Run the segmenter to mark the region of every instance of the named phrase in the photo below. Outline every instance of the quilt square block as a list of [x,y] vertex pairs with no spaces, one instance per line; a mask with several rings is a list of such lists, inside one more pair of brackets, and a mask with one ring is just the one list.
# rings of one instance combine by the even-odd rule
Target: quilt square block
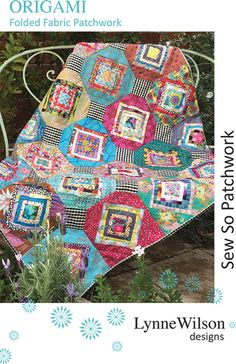
[[145,163],[147,166],[160,167],[175,167],[181,165],[181,161],[178,156],[178,152],[173,150],[165,153],[161,151],[153,150],[146,148],[144,148],[144,155]]
[[140,208],[134,208],[129,206],[114,204],[110,204],[104,203],[101,218],[97,234],[96,236],[95,243],[117,245],[127,247],[132,249],[137,245],[140,230],[144,213],[144,210]]
[[168,55],[168,47],[164,46],[156,45],[145,45],[145,46],[138,48],[138,52],[136,57],[135,64],[139,66],[142,65],[146,68],[150,70],[157,71],[157,70],[161,73],[162,70]]
[[118,96],[124,77],[127,67],[126,65],[120,64],[115,61],[111,59],[100,56],[99,55],[96,59],[92,74],[89,83],[89,87],[99,91],[107,93],[112,96]]
[[67,192],[75,195],[81,197],[86,197],[91,196],[97,198],[101,196],[102,186],[102,182],[101,178],[95,177],[73,177],[75,176],[69,177],[69,176],[63,178],[61,183],[59,187],[59,191],[62,192]]
[[173,144],[182,147],[191,151],[206,150],[207,148],[205,135],[203,129],[202,121],[200,116],[195,116],[188,119],[181,123],[179,123],[172,128],[172,133],[171,140]]
[[17,186],[13,193],[13,197],[11,202],[7,220],[8,227],[14,230],[21,230],[25,231],[32,230],[41,231],[43,226],[45,227],[45,224],[48,217],[51,205],[52,194],[45,190],[39,189],[35,189],[31,187],[27,186]]
[[83,89],[68,81],[57,79],[53,84],[46,98],[42,111],[46,111],[61,116],[65,118],[69,118],[73,115],[79,101]]
[[83,280],[87,269],[89,260],[90,246],[85,244],[73,244],[66,242],[64,244],[64,248],[68,255],[70,263],[71,263],[72,267],[72,274],[78,275],[81,280]]
[[214,178],[214,162],[209,161],[207,162],[202,163],[197,166],[190,168],[190,170],[195,177],[200,178]]
[[178,211],[189,210],[192,204],[192,189],[190,180],[184,179],[186,180],[173,180],[167,181],[153,180],[153,187],[152,204],[151,202],[152,207],[158,208],[159,205],[162,205],[171,208],[177,209]]
[[190,149],[202,149],[205,147],[206,143],[206,141],[202,126],[198,127],[198,126],[191,125],[184,127],[184,132],[182,140],[182,145]]
[[104,149],[107,141],[108,135],[103,133],[98,132],[78,125],[75,125],[72,135],[71,141],[68,150],[68,156],[85,160],[98,162],[101,161],[104,153]]
[[147,123],[149,119],[150,113],[147,111],[142,110],[134,106],[130,106],[120,102],[117,111],[116,116],[114,121],[114,125],[112,129],[111,134],[118,136],[122,138],[134,141],[142,144],[144,140],[146,129]]
[[120,176],[125,176],[138,177],[142,177],[143,175],[143,169],[141,168],[123,167],[119,167],[110,165],[108,165],[108,173],[109,175]]
[[11,181],[12,179],[15,175],[17,171],[18,167],[18,163],[13,164],[8,162],[7,160],[0,162],[0,179],[4,180],[5,181]]
[[50,154],[50,153],[44,150],[41,150],[37,145],[33,144],[32,144],[29,149],[26,157],[26,161],[29,162],[32,167],[44,177],[47,177],[60,171],[62,166],[62,157]]
[[178,114],[182,113],[185,107],[187,98],[188,98],[189,94],[189,93],[188,89],[182,86],[168,82],[167,82],[163,88],[159,102],[159,108],[168,113],[174,114]]
[[182,121],[184,115],[192,116],[198,112],[198,107],[195,96],[195,91],[193,86],[186,84],[182,82],[163,77],[161,80],[153,83],[146,98],[152,111],[153,111],[156,118],[157,122],[166,125],[172,126]]

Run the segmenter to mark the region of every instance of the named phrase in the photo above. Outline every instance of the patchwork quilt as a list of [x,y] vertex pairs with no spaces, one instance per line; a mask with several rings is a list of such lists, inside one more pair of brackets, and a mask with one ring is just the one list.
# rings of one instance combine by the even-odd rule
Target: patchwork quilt
[[0,163],[0,225],[2,234],[15,252],[22,254],[24,262],[30,264],[33,260],[33,250],[30,240],[33,234],[46,233],[48,227],[54,236],[63,235],[64,246],[83,287],[81,294],[93,284],[98,274],[104,274],[142,248],[146,248],[158,242],[185,224],[213,203],[214,193],[214,166],[213,155],[207,146],[190,68],[181,50],[175,47],[152,44],[104,44],[83,42],[78,44],[69,56],[63,69],[53,83],[41,104],[18,137],[12,155]]

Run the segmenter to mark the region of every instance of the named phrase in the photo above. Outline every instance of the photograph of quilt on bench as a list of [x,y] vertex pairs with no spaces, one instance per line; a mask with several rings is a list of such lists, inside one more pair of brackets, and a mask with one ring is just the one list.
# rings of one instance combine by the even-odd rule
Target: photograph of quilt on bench
[[80,42],[67,59],[65,66],[51,86],[39,107],[21,132],[16,142],[12,155],[0,163],[0,227],[6,241],[17,254],[21,254],[24,264],[33,263],[33,249],[30,239],[34,233],[44,233],[49,228],[54,236],[63,236],[64,246],[71,258],[83,286],[82,294],[93,285],[98,274],[104,275],[115,266],[132,256],[141,248],[146,248],[158,242],[182,227],[189,221],[213,204],[214,198],[214,156],[207,145],[190,67],[180,48],[153,44],[105,44]]

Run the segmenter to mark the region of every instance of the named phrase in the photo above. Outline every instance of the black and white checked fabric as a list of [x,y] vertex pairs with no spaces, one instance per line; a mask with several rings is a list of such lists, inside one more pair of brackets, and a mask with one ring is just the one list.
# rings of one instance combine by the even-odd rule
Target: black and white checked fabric
[[138,182],[133,180],[128,180],[123,179],[119,180],[116,180],[116,191],[121,192],[126,192],[137,193],[138,189]]
[[94,167],[82,166],[78,167],[75,167],[74,172],[74,173],[89,174],[93,174],[94,170]]
[[147,95],[150,88],[152,84],[151,82],[146,81],[142,79],[136,78],[133,86],[132,93],[136,95],[141,97],[146,98]]
[[42,142],[44,142],[51,145],[57,146],[59,145],[62,133],[62,130],[57,129],[49,126],[46,126],[42,139]]
[[211,156],[212,156],[212,152],[210,151],[197,151],[195,152],[191,152],[191,157],[194,159],[198,159],[207,160],[212,159]]
[[133,151],[126,149],[117,147],[116,154],[116,161],[118,161],[128,163],[134,163],[134,155]]
[[84,59],[80,57],[75,54],[71,53],[67,59],[65,67],[66,68],[70,69],[79,73],[80,73],[83,67],[84,61]]
[[87,117],[89,117],[97,120],[103,122],[104,115],[106,110],[106,106],[100,104],[92,101],[89,107]]
[[165,126],[163,125],[157,124],[155,132],[155,139],[163,142],[171,144],[171,140],[172,130],[169,126]]
[[43,178],[37,175],[37,173],[33,170],[32,170],[29,176],[29,178],[33,179],[36,183],[40,185],[41,184],[45,183],[46,179],[47,178]]
[[84,226],[86,215],[87,211],[85,210],[73,208],[70,208],[66,207],[65,209],[66,223],[66,227],[79,230],[82,230]]
[[156,172],[158,176],[167,177],[176,177],[180,174],[179,173],[178,171],[164,170],[160,170],[156,171]]
[[110,46],[117,49],[124,51],[126,50],[127,44],[123,43],[111,43]]

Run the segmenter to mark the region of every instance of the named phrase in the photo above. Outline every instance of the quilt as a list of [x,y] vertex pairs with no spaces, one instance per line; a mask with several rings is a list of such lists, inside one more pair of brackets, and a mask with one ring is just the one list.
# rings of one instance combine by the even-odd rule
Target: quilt
[[0,228],[7,242],[16,253],[22,255],[24,264],[33,263],[33,248],[30,242],[33,234],[46,234],[48,227],[54,236],[63,235],[64,247],[73,261],[73,268],[81,281],[81,295],[94,284],[97,274],[104,274],[139,251],[157,243],[180,228],[212,204],[214,199],[214,156],[207,145],[190,67],[183,53],[177,47],[152,44],[104,44],[79,42],[69,56],[66,63],[39,106],[18,137],[12,155],[0,163]]

